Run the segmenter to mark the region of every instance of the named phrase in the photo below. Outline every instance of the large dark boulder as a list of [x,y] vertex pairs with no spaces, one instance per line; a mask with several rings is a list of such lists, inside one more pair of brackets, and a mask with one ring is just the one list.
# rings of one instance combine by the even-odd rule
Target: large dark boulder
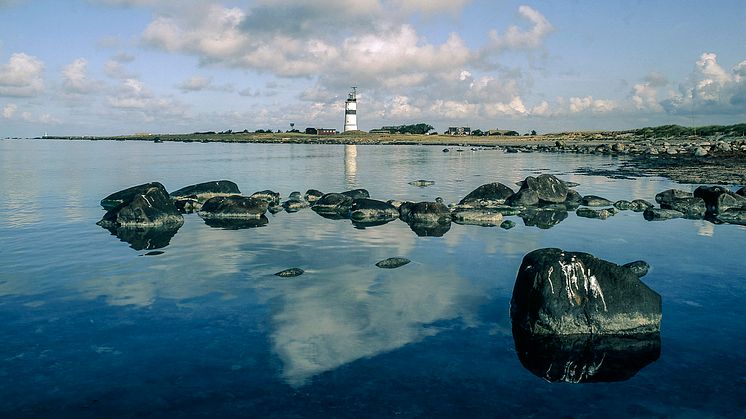
[[554,248],[534,250],[525,256],[519,269],[511,300],[511,318],[514,326],[535,335],[567,335],[580,334],[609,335],[650,333],[659,331],[661,318],[661,297],[643,283],[632,269],[599,259],[588,253],[568,252]]
[[370,196],[369,192],[365,189],[355,189],[353,190],[345,191],[341,193],[341,194],[349,197],[353,199],[359,199],[370,198]]
[[692,193],[686,191],[675,189],[670,189],[659,193],[655,195],[655,200],[658,204],[662,204],[666,203],[671,202],[676,199],[687,198],[694,196]]
[[562,203],[566,201],[569,189],[567,184],[553,175],[545,175],[547,174],[536,177],[528,176],[523,182],[520,190],[524,190],[527,189],[536,192],[540,201],[546,203]]
[[746,208],[732,208],[721,212],[717,215],[715,217],[718,221],[731,224],[746,225]]
[[236,195],[230,196],[220,196],[211,198],[204,203],[198,214],[204,219],[239,219],[243,218],[252,219],[260,219],[266,212],[268,208],[268,202],[262,199],[255,198]]
[[704,217],[707,211],[707,207],[704,200],[698,197],[691,197],[687,198],[676,198],[661,203],[661,208],[666,209],[675,210],[683,213],[686,218],[698,219]]
[[449,208],[441,202],[419,202],[417,203],[406,203],[401,205],[399,210],[401,219],[408,223],[419,223],[442,224],[449,223],[451,220],[451,214]]
[[97,224],[107,228],[130,227],[145,227],[180,226],[183,222],[183,217],[178,211],[162,184],[156,182],[145,188],[137,189],[138,193],[130,195],[124,194],[118,195],[122,199],[127,199],[109,210]]
[[386,202],[365,198],[355,199],[350,210],[350,217],[353,222],[366,223],[382,221],[390,221],[399,217],[399,212],[394,206]]
[[220,180],[216,181],[213,181],[201,183],[184,187],[173,192],[170,195],[173,199],[188,198],[192,197],[202,202],[213,197],[218,196],[236,195],[241,193],[238,187],[234,182],[227,180]]
[[312,204],[324,195],[321,191],[313,189],[308,189],[305,194],[304,196],[305,200]]
[[329,193],[325,194],[315,201],[311,208],[318,213],[323,213],[346,214],[350,209],[353,203],[354,199],[346,195],[338,193]]
[[702,198],[706,204],[707,212],[714,214],[720,213],[732,208],[746,208],[746,197],[740,195],[732,192],[728,189],[721,186],[701,186],[695,189],[694,194],[695,197]]
[[526,189],[522,189],[517,192],[506,199],[505,204],[516,207],[522,207],[538,205],[540,201],[538,192],[532,190]]
[[463,198],[458,204],[461,206],[467,206],[479,208],[491,207],[504,204],[507,198],[514,194],[514,192],[510,187],[498,182],[485,184],[478,187]]
[[535,335],[530,334],[521,329],[514,329],[513,334],[516,352],[521,363],[528,371],[548,382],[584,383],[625,381],[632,377],[643,368],[659,359],[661,350],[660,333],[655,333],[627,336],[608,336],[586,335],[555,336]]
[[148,183],[134,186],[128,188],[111,194],[100,201],[101,206],[105,209],[109,210],[123,203],[132,201],[137,195],[141,195],[153,187],[159,187],[165,189],[161,183],[157,182]]
[[685,214],[677,210],[656,208],[651,207],[646,209],[643,213],[644,218],[649,221],[662,221],[674,219],[679,218],[683,218]]

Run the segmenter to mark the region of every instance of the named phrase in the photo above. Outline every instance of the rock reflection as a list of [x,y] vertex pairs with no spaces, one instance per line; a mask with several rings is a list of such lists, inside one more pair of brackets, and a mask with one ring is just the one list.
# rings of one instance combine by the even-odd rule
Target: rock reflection
[[385,220],[366,222],[360,222],[352,221],[353,226],[357,229],[361,229],[362,230],[368,228],[380,226],[387,224],[393,221],[393,219],[391,220]]
[[631,378],[639,371],[659,358],[660,354],[660,335],[656,333],[628,336],[600,336],[582,335],[560,336],[541,336],[531,335],[519,329],[513,328],[513,335],[517,354],[522,365],[533,374],[550,382],[584,383],[625,381]]
[[451,221],[441,223],[428,223],[418,222],[408,223],[411,230],[420,237],[442,237],[450,230],[451,226]]
[[213,228],[228,230],[235,230],[255,228],[267,225],[269,222],[268,218],[264,215],[259,218],[220,218],[204,219],[206,225]]
[[150,250],[163,248],[169,245],[171,239],[175,236],[181,225],[145,228],[130,227],[104,228],[124,242],[130,244],[130,247],[137,251],[144,250]]
[[530,208],[523,211],[518,215],[523,219],[525,226],[535,226],[541,229],[548,229],[558,224],[563,221],[568,217],[568,211],[564,208],[555,208],[549,207],[547,208]]

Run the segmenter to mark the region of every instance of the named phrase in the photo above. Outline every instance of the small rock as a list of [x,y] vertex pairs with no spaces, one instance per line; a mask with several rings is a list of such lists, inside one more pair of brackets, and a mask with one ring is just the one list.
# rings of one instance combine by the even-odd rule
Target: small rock
[[613,206],[619,210],[623,211],[628,210],[630,210],[633,204],[629,201],[623,200],[619,200],[614,203]]
[[417,180],[407,183],[411,185],[419,187],[425,187],[430,186],[435,184],[435,182],[434,181],[426,180]]
[[598,210],[590,208],[585,207],[576,209],[576,215],[580,217],[600,219],[604,220],[613,215],[608,209],[602,209]]
[[299,268],[290,268],[276,273],[273,275],[285,278],[301,276],[304,272],[305,271]]
[[320,191],[314,189],[310,189],[308,190],[307,190],[304,197],[309,203],[313,203],[323,196],[324,194]]
[[643,215],[646,220],[651,221],[660,221],[667,220],[684,217],[684,213],[675,210],[667,209],[649,208],[644,211]]
[[636,199],[631,202],[631,204],[630,209],[634,212],[644,212],[646,209],[651,208],[655,205],[645,200],[640,199]]
[[380,261],[375,264],[377,267],[387,269],[392,269],[400,267],[405,265],[411,262],[409,259],[400,257],[391,257],[393,258],[388,258]]
[[703,157],[708,155],[708,151],[706,150],[702,147],[698,147],[694,149],[693,154],[695,156],[699,157]]
[[593,207],[607,206],[612,205],[612,202],[607,199],[598,196],[592,195],[587,195],[582,198],[581,204],[586,206]]
[[517,225],[516,224],[514,221],[510,220],[504,220],[500,225],[500,227],[506,230],[508,230],[513,228]]

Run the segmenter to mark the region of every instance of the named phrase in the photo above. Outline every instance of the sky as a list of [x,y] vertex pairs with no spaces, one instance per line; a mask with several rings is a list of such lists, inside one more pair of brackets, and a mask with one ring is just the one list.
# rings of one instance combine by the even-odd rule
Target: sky
[[351,86],[358,86],[358,123],[361,130],[425,121],[441,132],[449,126],[546,132],[577,130],[615,130],[668,124],[695,125],[746,123],[746,1],[634,0],[519,1],[501,0],[253,0],[0,0],[0,137],[55,135],[105,135],[235,130],[280,129],[314,127],[343,129],[344,103]]

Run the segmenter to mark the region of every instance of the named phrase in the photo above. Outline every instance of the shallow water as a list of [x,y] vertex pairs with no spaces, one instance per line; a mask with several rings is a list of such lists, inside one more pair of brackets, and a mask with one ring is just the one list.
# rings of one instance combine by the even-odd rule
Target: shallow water
[[[588,155],[510,154],[489,150],[442,153],[441,147],[225,144],[2,140],[0,144],[0,397],[0,416],[71,416],[75,417],[229,415],[269,417],[424,416],[742,416],[746,406],[746,328],[745,227],[690,220],[646,222],[640,213],[623,212],[606,220],[583,219],[573,214],[550,230],[527,226],[517,216],[514,230],[453,224],[442,237],[419,237],[401,221],[360,230],[348,220],[328,220],[308,210],[270,215],[264,227],[233,230],[209,227],[196,214],[185,215],[185,224],[157,252],[147,236],[128,244],[94,223],[104,215],[98,200],[119,189],[158,180],[169,190],[204,181],[230,178],[247,194],[269,188],[283,195],[312,188],[328,192],[364,187],[377,199],[457,201],[476,187],[496,180],[509,185],[530,175],[549,173],[580,184],[577,191],[616,200],[641,198],[652,201],[656,192],[672,187],[694,189],[659,178],[620,180],[572,174],[578,167],[616,165],[614,158]],[[663,296],[660,354],[622,381],[584,383],[548,382],[526,368],[516,354],[508,310],[513,284],[523,255],[542,246],[584,252],[620,264],[643,258],[652,268],[643,281]],[[392,270],[376,268],[375,262],[393,256],[408,257],[413,263]],[[294,266],[306,271],[296,278],[278,278],[272,274]],[[420,188],[407,184],[416,179],[435,180],[432,186]]]

